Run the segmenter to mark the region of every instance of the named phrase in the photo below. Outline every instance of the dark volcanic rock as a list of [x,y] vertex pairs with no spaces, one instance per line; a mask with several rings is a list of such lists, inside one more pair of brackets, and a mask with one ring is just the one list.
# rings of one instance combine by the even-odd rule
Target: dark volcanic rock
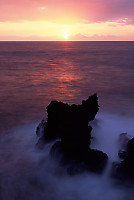
[[133,137],[130,136],[126,133],[121,133],[119,138],[120,148],[118,152],[118,156],[122,159],[124,159],[126,156],[127,151],[127,147],[129,140]]
[[[52,156],[59,160],[62,165],[67,167],[68,171],[70,171],[70,174],[88,169],[92,171],[101,172],[104,168],[107,159],[107,155],[100,151],[95,150],[91,150],[89,147],[91,142],[91,133],[92,127],[87,125],[92,119],[93,121],[99,109],[97,94],[91,96],[86,100],[82,101],[82,105],[74,105],[76,104],[71,105],[65,104],[57,101],[53,101],[46,107],[48,115],[48,119],[44,127],[44,133],[40,140],[41,141],[51,141],[57,139],[61,139],[52,146],[51,153]],[[38,128],[37,132],[38,134],[39,130]]]
[[70,175],[89,170],[93,172],[100,173],[102,172],[106,165],[107,159],[107,154],[106,154],[101,151],[95,150],[97,149],[93,149],[87,148],[89,149],[84,152],[79,153],[81,154],[75,152],[67,151],[64,150],[64,147],[61,141],[57,141],[52,147],[51,149],[51,153],[52,157],[59,161],[59,164],[60,162],[61,166],[66,167],[68,172]]
[[43,148],[44,146],[45,140],[44,133],[44,129],[46,122],[45,124],[44,118],[39,124],[36,129],[36,134],[39,138],[38,143],[37,141],[37,145],[39,148]]
[[123,152],[123,156],[119,154],[120,157],[124,159],[120,162],[116,163],[113,164],[113,176],[116,178],[128,180],[134,180],[134,138],[133,138],[129,140],[126,146],[126,151]]
[[[91,127],[88,126],[89,121],[94,120],[95,116],[99,109],[98,103],[98,99],[95,93],[94,95],[89,97],[86,101],[82,101],[82,105],[76,105],[74,104],[70,106],[61,102],[55,101],[53,101],[47,106],[48,120],[45,127],[45,139],[48,140],[52,140],[59,137],[62,139],[62,143],[63,141],[67,142],[69,139],[69,143],[70,142],[75,140],[75,144],[79,139],[85,140],[85,138],[88,139],[88,146],[90,143],[89,133],[91,132]],[[81,133],[84,132],[84,134]]]

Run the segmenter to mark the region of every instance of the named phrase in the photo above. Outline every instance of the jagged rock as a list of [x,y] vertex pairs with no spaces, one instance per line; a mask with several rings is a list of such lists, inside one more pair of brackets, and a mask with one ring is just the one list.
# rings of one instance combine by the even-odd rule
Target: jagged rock
[[44,118],[39,124],[36,129],[36,135],[39,137],[43,137],[44,133],[44,131],[45,123]]
[[37,141],[37,145],[41,150],[44,146],[45,140],[44,135],[44,131],[45,123],[44,118],[39,124],[36,129],[36,134],[39,138],[38,143]]
[[126,149],[123,154],[123,158],[122,156],[120,157],[124,159],[120,162],[117,162],[113,164],[113,170],[112,175],[116,178],[128,180],[133,180],[134,182],[134,138],[133,138],[129,140],[126,146]]
[[120,148],[118,152],[118,156],[122,159],[124,159],[126,155],[127,149],[127,145],[129,141],[132,137],[130,136],[126,133],[121,133],[119,137],[119,140]]
[[43,136],[41,136],[40,141],[47,141],[49,142],[56,139],[61,140],[57,142],[52,146],[51,153],[52,156],[57,158],[62,165],[67,167],[67,168],[71,175],[75,172],[81,171],[85,169],[90,169],[91,171],[102,172],[106,163],[107,155],[100,151],[95,150],[91,150],[89,147],[91,142],[91,133],[92,127],[87,124],[92,120],[94,120],[95,116],[99,110],[98,99],[96,94],[91,96],[86,100],[82,101],[82,105],[74,105],[76,104],[71,105],[65,104],[61,102],[56,101],[52,101],[46,108],[47,109],[48,117],[47,122],[45,123]]
[[97,149],[92,149],[88,148],[88,150],[84,152],[81,152],[81,154],[79,154],[69,151],[69,152],[64,150],[64,147],[61,141],[57,141],[52,147],[51,149],[51,153],[52,157],[56,159],[62,165],[60,166],[66,167],[69,174],[71,175],[89,170],[93,172],[100,173],[102,172],[105,167],[108,158],[107,154],[106,154],[101,151],[95,150]]
[[[52,140],[60,137],[63,141],[70,141],[75,140],[81,139],[80,138],[84,140],[84,136],[88,141],[88,145],[90,144],[89,131],[90,133],[92,127],[88,126],[89,121],[94,120],[95,116],[99,109],[98,103],[98,99],[95,93],[94,95],[90,96],[86,101],[82,101],[82,105],[76,105],[74,104],[70,106],[61,102],[55,101],[53,101],[46,107],[48,115],[48,120],[45,127],[45,139],[48,140]],[[84,132],[83,136],[82,132]]]

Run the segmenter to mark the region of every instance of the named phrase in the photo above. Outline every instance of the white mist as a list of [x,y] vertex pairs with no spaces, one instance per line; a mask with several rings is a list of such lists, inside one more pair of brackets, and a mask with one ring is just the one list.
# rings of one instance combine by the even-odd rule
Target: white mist
[[92,133],[92,137],[93,137],[91,146],[108,154],[109,158],[108,164],[103,174],[99,175],[88,172],[72,176],[67,175],[66,170],[62,169],[57,162],[56,162],[50,157],[49,153],[52,143],[48,144],[41,150],[37,149],[36,144],[37,140],[35,132],[36,124],[31,124],[20,127],[14,130],[10,134],[3,136],[3,138],[0,142],[0,156],[1,160],[0,175],[0,199],[3,200],[55,200],[92,200],[133,200],[133,186],[127,187],[114,181],[109,177],[110,173],[112,162],[119,160],[118,155],[117,156],[119,145],[118,140],[119,134],[126,131],[130,135],[134,136],[134,132],[133,119],[125,116],[118,116],[114,114],[102,113],[103,114],[98,114],[96,120],[91,124],[93,128]]

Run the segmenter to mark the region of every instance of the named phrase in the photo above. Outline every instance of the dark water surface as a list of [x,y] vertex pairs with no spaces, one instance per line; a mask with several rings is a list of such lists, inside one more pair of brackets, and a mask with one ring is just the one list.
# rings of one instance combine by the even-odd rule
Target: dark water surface
[[[109,176],[110,167],[112,162],[118,159],[117,155],[118,149],[117,141],[118,137],[121,132],[127,132],[134,137],[134,108],[133,104],[134,100],[134,42],[0,42],[0,200],[55,200],[59,199],[72,200],[108,200],[133,200],[134,193],[133,186],[126,187],[113,183]],[[92,142],[92,147],[102,150],[108,154],[109,158],[109,164],[104,174],[100,176],[93,174],[83,174],[72,177],[68,177],[64,171],[49,156],[49,151],[51,144],[46,145],[41,153],[34,147],[37,140],[35,133],[37,123],[46,115],[45,107],[53,100],[59,100],[70,104],[74,103],[79,104],[84,99],[94,93],[98,93],[100,110],[96,117],[98,121],[97,125],[93,122],[93,134],[97,139]]]
[[100,104],[102,110],[109,109],[112,111],[125,112],[127,113],[132,112],[134,99],[134,42],[0,42],[0,123],[2,128],[6,128],[18,125],[26,122],[30,120],[37,119],[44,115],[46,107],[52,99],[63,101],[71,104],[74,103],[81,103],[81,100],[86,98],[93,93],[97,92]]

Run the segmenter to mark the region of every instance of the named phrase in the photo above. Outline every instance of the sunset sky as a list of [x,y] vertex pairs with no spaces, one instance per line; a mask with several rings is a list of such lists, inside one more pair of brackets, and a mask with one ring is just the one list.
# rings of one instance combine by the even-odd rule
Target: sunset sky
[[0,41],[9,40],[87,40],[91,41],[98,40],[126,40],[130,41],[134,40],[134,0],[0,0]]

